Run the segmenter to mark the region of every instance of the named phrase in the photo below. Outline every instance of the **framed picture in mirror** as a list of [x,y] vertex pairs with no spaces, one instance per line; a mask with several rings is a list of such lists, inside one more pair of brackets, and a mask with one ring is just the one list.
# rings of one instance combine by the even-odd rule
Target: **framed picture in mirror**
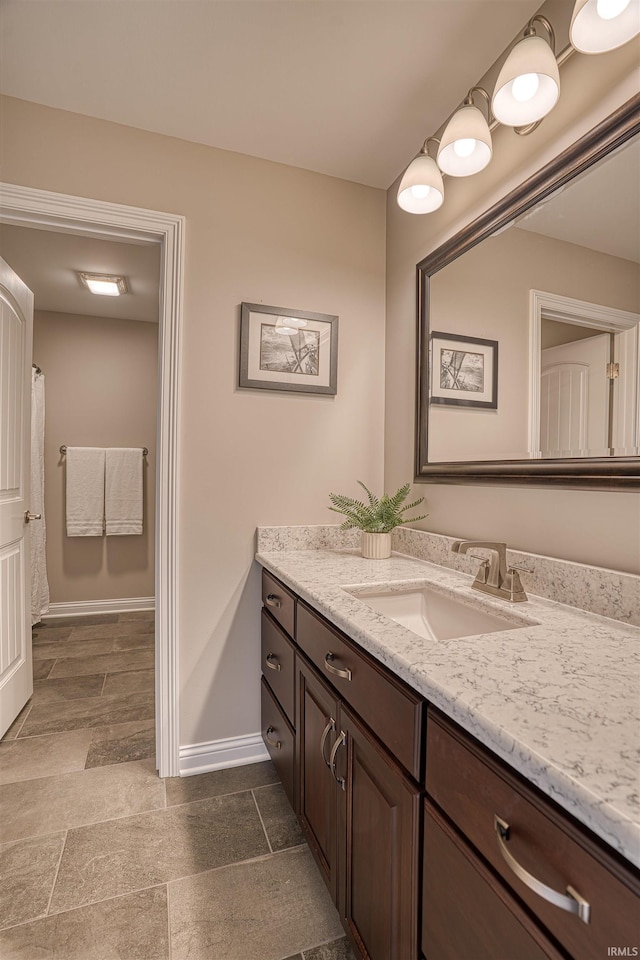
[[498,374],[498,341],[432,331],[430,339],[430,358],[431,370],[430,404],[475,407],[493,410],[497,409]]

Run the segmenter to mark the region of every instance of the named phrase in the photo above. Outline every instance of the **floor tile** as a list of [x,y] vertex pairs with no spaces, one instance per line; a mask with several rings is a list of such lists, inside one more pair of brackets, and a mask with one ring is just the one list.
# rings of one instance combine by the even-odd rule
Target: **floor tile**
[[153,669],[155,660],[155,652],[152,646],[124,652],[57,660],[50,674],[50,678],[54,678],[66,676],[77,676],[101,673],[111,673]]
[[33,677],[34,681],[43,680],[47,678],[52,668],[56,661],[55,659],[33,659]]
[[78,640],[88,640],[98,638],[105,638],[122,636],[125,632],[131,635],[153,632],[154,626],[152,622],[144,621],[133,621],[126,624],[126,629],[124,629],[121,623],[116,622],[104,625],[73,627],[70,639],[73,641]]
[[96,768],[62,775],[7,784],[0,786],[0,818],[3,840],[11,840],[40,835],[118,817],[125,817],[145,811],[163,808],[165,804],[165,785],[157,776],[154,761],[145,760]]
[[155,692],[155,670],[152,669],[127,672],[121,672],[107,675],[102,695],[106,696],[110,695],[123,696],[133,693],[146,692]]
[[187,777],[166,779],[167,797],[167,806],[177,804],[238,792],[278,781],[278,776],[271,761],[239,766]]
[[118,621],[119,623],[134,621],[155,621],[155,610],[144,610],[140,611],[131,611],[118,614]]
[[337,913],[307,847],[301,847],[279,854],[273,854],[258,861],[230,866],[170,883],[169,896],[172,960],[275,960],[341,936],[342,932]]
[[120,722],[153,719],[155,715],[154,697],[152,693],[146,692],[120,697],[91,697],[83,699],[34,704],[19,734],[20,738],[89,727],[105,726]]
[[22,726],[32,707],[31,699],[26,704],[2,737],[2,742],[8,740],[15,739],[20,731]]
[[70,627],[99,625],[110,623],[117,623],[119,614],[113,613],[107,614],[95,614],[75,616],[57,617],[53,617],[42,621],[35,629],[54,629],[60,627]]
[[264,855],[268,848],[250,791],[225,797],[211,799],[69,831],[51,905],[51,912],[60,912],[88,903],[208,870],[228,863]]
[[338,940],[318,946],[304,952],[304,960],[357,960],[346,937],[343,937]]
[[43,643],[56,642],[67,640],[71,633],[71,627],[65,627],[45,628],[41,626],[37,626],[32,629],[32,641],[35,646]]
[[12,928],[0,933],[0,955],[3,960],[98,960],[169,960],[166,886],[149,889]]
[[106,674],[98,674],[81,677],[73,677],[56,679],[34,680],[34,691],[32,697],[32,703],[55,702],[89,698],[101,696]]
[[19,738],[0,743],[0,784],[53,776],[84,769],[91,738],[91,730],[80,730],[72,732],[23,739]]
[[90,768],[149,758],[155,758],[156,747],[155,738],[155,719],[150,719],[145,721],[136,721],[116,724],[93,730],[91,742],[86,761],[86,769]]
[[[122,635],[91,639],[76,638],[72,635],[69,639],[50,642],[40,642],[33,645],[33,654],[34,660],[46,659],[53,657],[66,659],[116,653],[129,650],[146,648],[153,645],[155,641],[153,632]],[[121,624],[120,629],[125,630]]]
[[270,846],[274,852],[302,844],[305,840],[302,830],[280,783],[275,783],[268,786],[257,788],[253,791]]
[[0,875],[2,879],[0,886],[0,928],[6,927],[25,922],[46,914],[64,843],[65,833],[61,832],[47,836],[0,844]]

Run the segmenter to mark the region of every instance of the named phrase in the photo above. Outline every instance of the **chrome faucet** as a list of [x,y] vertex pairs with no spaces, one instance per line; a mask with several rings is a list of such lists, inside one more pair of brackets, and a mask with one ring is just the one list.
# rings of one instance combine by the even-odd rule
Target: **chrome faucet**
[[482,562],[472,586],[476,589],[512,602],[523,602],[528,599],[520,581],[519,570],[530,572],[527,568],[514,565],[508,566],[506,556],[507,544],[503,542],[475,541],[460,540],[453,542],[451,549],[453,553],[466,554],[472,548],[481,548],[489,551],[491,557],[487,558],[473,554],[469,555]]

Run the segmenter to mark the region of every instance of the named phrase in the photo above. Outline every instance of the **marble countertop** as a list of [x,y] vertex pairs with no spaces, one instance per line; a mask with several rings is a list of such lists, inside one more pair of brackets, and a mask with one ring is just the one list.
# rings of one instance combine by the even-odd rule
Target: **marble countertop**
[[[470,576],[425,561],[395,554],[388,560],[364,560],[355,549],[282,550],[259,552],[255,559],[361,646],[635,865],[640,867],[640,629],[545,599],[531,597],[529,602],[511,605],[472,589]],[[376,611],[347,590],[400,589],[423,584],[478,607],[514,619],[514,630],[450,640],[425,640]]]

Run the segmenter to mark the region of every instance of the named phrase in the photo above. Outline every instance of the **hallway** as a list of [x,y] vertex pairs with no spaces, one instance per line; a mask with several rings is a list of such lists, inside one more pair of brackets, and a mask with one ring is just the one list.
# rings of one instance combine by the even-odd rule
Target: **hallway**
[[34,694],[0,744],[0,877],[0,954],[4,960],[201,960],[348,960],[352,958],[336,914],[270,762],[180,779],[158,780],[154,760],[154,627],[152,611],[50,621],[33,628]]

